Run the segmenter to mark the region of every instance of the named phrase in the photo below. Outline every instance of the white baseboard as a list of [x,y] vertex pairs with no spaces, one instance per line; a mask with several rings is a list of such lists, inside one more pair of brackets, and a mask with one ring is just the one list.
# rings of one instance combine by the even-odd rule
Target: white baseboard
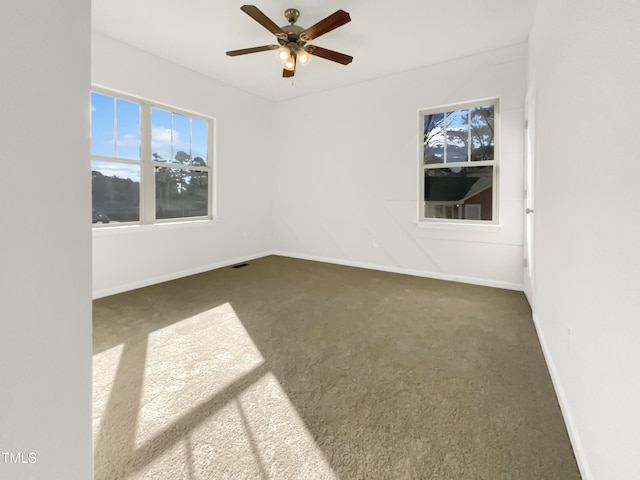
[[97,290],[93,292],[93,299],[96,299],[148,286],[208,271],[229,266],[267,256],[272,253],[268,251],[250,255],[226,260],[191,269],[184,270],[161,276],[146,279],[139,281],[121,285],[115,287]]
[[489,280],[472,277],[456,276],[433,272],[397,267],[385,266],[360,262],[281,251],[272,250],[250,255],[226,260],[212,264],[151,278],[103,289],[95,290],[92,299],[96,299],[180,278],[252,260],[270,255],[274,255],[355,267],[437,279],[519,291],[523,291],[523,284]]
[[281,256],[322,262],[368,269],[423,277],[485,286],[519,291],[523,291],[523,284],[490,280],[472,277],[458,276],[451,275],[435,272],[429,272],[420,270],[371,264],[363,262],[357,262],[346,260],[280,251],[272,251],[271,254]]
[[594,478],[589,465],[580,436],[576,427],[574,417],[567,398],[552,357],[540,325],[537,315],[533,312],[533,320],[534,324],[555,391],[573,449],[580,472],[583,480],[593,480]]

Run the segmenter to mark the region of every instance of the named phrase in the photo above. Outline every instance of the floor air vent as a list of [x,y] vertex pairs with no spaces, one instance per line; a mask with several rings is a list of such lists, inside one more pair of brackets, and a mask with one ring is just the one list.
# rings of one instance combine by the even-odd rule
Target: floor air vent
[[248,266],[250,264],[246,263],[243,263],[239,264],[232,266],[232,268],[237,269]]

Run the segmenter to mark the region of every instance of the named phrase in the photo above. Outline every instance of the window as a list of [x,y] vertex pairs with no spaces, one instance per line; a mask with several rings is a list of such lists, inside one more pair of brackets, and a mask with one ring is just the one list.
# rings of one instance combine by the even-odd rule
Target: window
[[422,132],[420,148],[421,155],[420,204],[420,219],[434,222],[459,221],[474,223],[496,222],[497,188],[496,121],[498,110],[498,100],[490,100],[434,109],[421,110],[419,114],[420,127]]
[[133,223],[153,223],[184,219],[202,219],[211,218],[211,169],[213,120],[205,117],[149,102],[104,91],[92,91],[91,97],[92,220],[94,224]]

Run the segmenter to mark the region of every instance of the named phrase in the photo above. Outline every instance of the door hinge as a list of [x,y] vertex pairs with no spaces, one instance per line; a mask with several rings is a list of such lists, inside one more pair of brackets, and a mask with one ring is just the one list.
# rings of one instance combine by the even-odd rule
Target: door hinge
[[523,258],[523,268],[527,268],[528,264],[528,260],[527,258]]

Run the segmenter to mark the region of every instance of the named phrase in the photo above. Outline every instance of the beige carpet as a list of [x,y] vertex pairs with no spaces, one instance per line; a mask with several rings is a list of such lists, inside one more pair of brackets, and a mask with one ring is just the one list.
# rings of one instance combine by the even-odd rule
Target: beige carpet
[[522,293],[272,256],[249,262],[247,267],[222,269],[94,301],[94,423],[96,480],[133,478],[202,480],[223,479],[516,479],[572,480],[580,477],[534,329],[529,308]]

